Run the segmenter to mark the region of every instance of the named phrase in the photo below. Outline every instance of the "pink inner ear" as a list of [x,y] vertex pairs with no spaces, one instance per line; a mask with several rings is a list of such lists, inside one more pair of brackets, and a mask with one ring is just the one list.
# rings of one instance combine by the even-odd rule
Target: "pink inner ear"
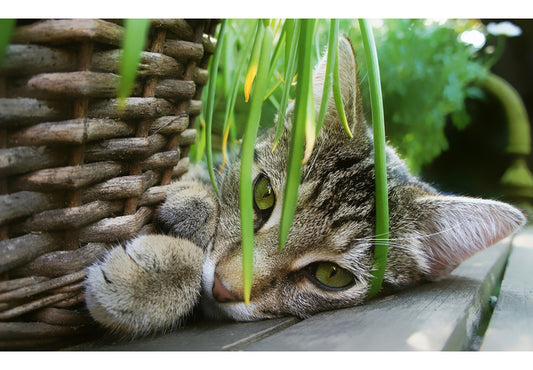
[[427,237],[424,241],[424,251],[430,270],[429,275],[435,278],[447,274],[463,261],[480,250],[492,245],[525,224],[526,219],[519,210],[505,203],[495,201],[462,197],[440,196],[418,198],[417,202],[424,208],[423,212],[427,217],[418,222]]

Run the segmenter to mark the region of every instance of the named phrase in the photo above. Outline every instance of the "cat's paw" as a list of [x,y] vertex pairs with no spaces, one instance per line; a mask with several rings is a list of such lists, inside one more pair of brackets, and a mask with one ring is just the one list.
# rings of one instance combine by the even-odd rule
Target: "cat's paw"
[[210,187],[212,185],[206,185],[198,181],[182,181],[173,184],[168,192],[166,200],[157,211],[155,217],[155,225],[158,230],[166,234],[188,239],[194,243],[205,248],[215,233],[218,214],[218,202],[215,195]]
[[179,325],[184,317],[192,311],[199,298],[203,257],[202,249],[189,241],[163,235],[146,235],[135,238],[124,246],[118,246],[108,252],[103,261],[95,263],[90,267],[86,283],[85,297],[87,306],[94,319],[107,327],[117,331],[135,336],[171,329]]

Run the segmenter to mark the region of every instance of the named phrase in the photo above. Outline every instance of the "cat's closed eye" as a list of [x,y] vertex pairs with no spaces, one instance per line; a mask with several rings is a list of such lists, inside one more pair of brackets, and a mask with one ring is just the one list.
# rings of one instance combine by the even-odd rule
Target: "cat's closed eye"
[[356,283],[356,279],[352,273],[332,262],[317,262],[309,265],[304,268],[304,272],[307,278],[317,286],[318,288],[326,290],[344,290],[350,288]]

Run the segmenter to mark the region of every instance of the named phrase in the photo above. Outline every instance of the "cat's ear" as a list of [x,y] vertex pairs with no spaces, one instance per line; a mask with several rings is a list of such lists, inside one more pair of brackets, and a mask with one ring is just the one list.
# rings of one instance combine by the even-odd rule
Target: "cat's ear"
[[423,269],[427,277],[431,279],[437,279],[447,274],[463,261],[478,251],[492,245],[501,239],[509,235],[525,224],[526,219],[523,213],[511,205],[496,201],[454,196],[428,196],[416,199],[416,205],[419,210],[416,225],[417,254],[425,260],[426,264]]
[[[348,124],[352,130],[356,123],[358,112],[359,89],[357,76],[356,59],[350,40],[342,36],[339,40],[338,52],[339,74],[340,87],[343,104]],[[316,114],[318,115],[322,98],[327,61],[327,53],[326,52],[315,69],[313,76],[313,89]],[[335,104],[333,93],[332,91],[328,102],[326,117],[322,128],[328,131],[332,131],[342,132],[343,128]]]

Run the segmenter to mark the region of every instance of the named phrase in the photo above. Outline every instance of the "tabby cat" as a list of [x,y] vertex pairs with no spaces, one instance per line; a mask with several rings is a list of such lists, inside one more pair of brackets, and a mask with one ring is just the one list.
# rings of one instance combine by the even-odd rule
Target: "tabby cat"
[[[225,169],[218,180],[220,196],[216,196],[205,175],[194,169],[181,181],[173,184],[165,202],[156,213],[156,224],[166,235],[139,236],[124,247],[114,248],[104,260],[92,266],[87,283],[87,304],[94,317],[105,325],[134,334],[171,329],[195,306],[200,291],[199,306],[208,317],[246,321],[290,315],[303,318],[321,311],[357,305],[363,302],[369,288],[374,248],[382,239],[374,233],[375,221],[373,139],[363,116],[354,53],[349,40],[341,38],[339,42],[339,61],[341,88],[345,111],[353,133],[352,139],[344,131],[332,97],[329,102],[326,118],[311,157],[302,168],[302,177],[294,219],[284,250],[278,251],[279,227],[292,118],[292,107],[288,110],[283,133],[276,150],[272,152],[274,132],[269,130],[257,140],[253,170],[254,185],[255,233],[254,269],[250,303],[247,307],[243,301],[242,262],[239,203],[239,159]],[[425,281],[436,280],[446,275],[468,257],[518,229],[526,221],[522,212],[507,204],[495,201],[439,194],[434,188],[409,174],[407,167],[392,149],[387,147],[387,165],[390,217],[390,247],[382,294]],[[313,79],[315,102],[321,101],[325,69],[325,57],[316,68]]]

